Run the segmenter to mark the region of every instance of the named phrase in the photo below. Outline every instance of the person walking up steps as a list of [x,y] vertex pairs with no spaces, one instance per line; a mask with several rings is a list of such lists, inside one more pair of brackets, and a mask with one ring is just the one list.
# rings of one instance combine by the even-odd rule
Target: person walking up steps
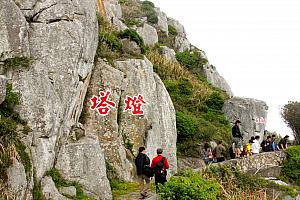
[[[145,148],[143,147],[139,147],[139,153],[136,158],[135,160],[136,170],[137,171],[138,181],[140,185],[140,194],[142,198],[147,197],[147,192],[149,191],[150,187],[150,178],[146,175],[148,175],[147,173],[150,169],[151,171],[149,164],[150,166],[150,161],[149,157],[145,154]],[[145,184],[146,182],[146,186]]]
[[158,183],[163,184],[167,181],[166,176],[167,178],[167,171],[165,170],[169,169],[169,164],[167,158],[166,158],[162,156],[163,150],[162,148],[158,148],[157,151],[157,156],[152,160],[151,167],[153,171],[155,179],[156,191],[158,191]]

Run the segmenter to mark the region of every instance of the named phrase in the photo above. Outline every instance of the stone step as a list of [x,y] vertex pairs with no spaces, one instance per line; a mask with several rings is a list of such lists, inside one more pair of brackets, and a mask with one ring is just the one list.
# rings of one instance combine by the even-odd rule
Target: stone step
[[147,194],[149,195],[148,196],[144,198],[141,198],[141,196],[139,192],[134,192],[132,193],[131,193],[124,195],[120,197],[120,200],[137,200],[141,199],[146,200],[159,200],[159,196],[156,194],[151,192]]

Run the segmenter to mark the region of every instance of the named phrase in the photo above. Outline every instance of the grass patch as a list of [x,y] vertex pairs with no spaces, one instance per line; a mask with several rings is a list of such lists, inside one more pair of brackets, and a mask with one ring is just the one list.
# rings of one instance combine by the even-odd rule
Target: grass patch
[[52,169],[46,172],[45,175],[48,176],[52,177],[53,182],[54,181],[56,188],[62,187],[66,187],[73,186],[76,188],[76,196],[74,197],[68,197],[75,200],[94,200],[86,195],[85,195],[82,189],[82,187],[79,183],[72,181],[74,182],[64,180],[58,170],[54,168],[52,168]]
[[120,196],[125,195],[132,192],[138,192],[139,190],[139,184],[135,182],[126,182],[118,180],[111,180],[111,183],[110,181],[113,197],[113,199],[120,199]]
[[26,122],[22,119],[18,113],[14,111],[15,106],[19,105],[20,101],[18,95],[12,91],[12,84],[6,84],[6,95],[5,99],[0,106],[0,176],[3,180],[7,179],[6,171],[12,164],[12,160],[17,160],[21,162],[24,166],[26,172],[30,172],[32,167],[31,159],[29,155],[26,151],[26,147],[24,143],[22,143],[21,139],[17,131],[17,126],[25,127],[29,129]]
[[141,49],[142,54],[144,54],[146,51],[146,47],[144,43],[143,38],[133,29],[127,29],[125,30],[118,35],[123,39],[124,38],[125,38],[129,39],[137,43],[137,44]]
[[28,68],[30,67],[31,61],[29,58],[25,57],[16,57],[12,58],[9,58],[4,61],[4,68],[7,70],[13,70],[17,69],[21,67],[24,68]]
[[157,24],[158,22],[158,17],[156,12],[154,8],[155,8],[155,6],[152,2],[145,0],[147,1],[142,1],[142,3],[141,8],[147,18],[147,22],[151,24]]
[[168,30],[170,35],[177,36],[178,34],[178,33],[175,27],[171,25],[168,25]]

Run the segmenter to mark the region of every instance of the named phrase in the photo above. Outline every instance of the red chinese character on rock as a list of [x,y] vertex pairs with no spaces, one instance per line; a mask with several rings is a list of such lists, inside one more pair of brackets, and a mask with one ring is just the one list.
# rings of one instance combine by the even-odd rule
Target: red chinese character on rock
[[97,96],[93,96],[90,100],[91,100],[93,104],[90,108],[93,110],[97,109],[99,114],[102,115],[107,115],[111,108],[109,107],[115,107],[115,103],[111,101],[108,100],[109,94],[110,96],[110,91],[101,91],[99,92],[100,96],[99,99]]
[[136,115],[143,115],[144,113],[144,112],[141,107],[144,104],[146,104],[146,101],[144,100],[142,95],[135,96],[131,97],[126,95],[126,99],[124,100],[126,105],[125,109],[123,110],[125,111],[130,110],[131,112],[131,114]]

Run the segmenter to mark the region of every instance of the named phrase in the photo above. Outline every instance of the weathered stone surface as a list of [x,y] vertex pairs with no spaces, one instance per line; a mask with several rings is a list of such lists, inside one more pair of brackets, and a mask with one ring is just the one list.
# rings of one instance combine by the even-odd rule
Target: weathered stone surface
[[178,171],[183,171],[189,169],[194,169],[195,171],[199,171],[205,168],[206,166],[204,160],[200,158],[186,157],[184,158],[178,158]]
[[25,196],[25,194],[27,186],[27,182],[25,170],[24,166],[20,163],[16,161],[12,166],[7,169],[7,173],[8,181],[7,179],[8,186],[8,190],[10,193],[14,198],[14,199],[19,200],[27,199]]
[[104,0],[103,2],[107,18],[113,25],[116,29],[121,31],[127,29],[127,27],[121,20],[122,16],[122,12],[121,5],[120,5],[118,0]]
[[[170,174],[174,174],[177,170],[176,147],[176,129],[175,110],[171,100],[164,86],[158,76],[154,74],[152,65],[146,58],[143,60],[132,59],[123,61],[116,61],[114,65],[116,69],[99,60],[95,68],[89,91],[89,99],[94,95],[98,95],[99,91],[108,90],[111,92],[109,100],[115,102],[115,106],[107,116],[101,116],[95,111],[89,110],[89,117],[86,124],[86,128],[87,134],[97,135],[104,150],[106,159],[109,163],[115,167],[118,174],[123,180],[132,180],[135,174],[133,160],[139,146],[146,146],[146,152],[152,158],[156,153],[156,148],[161,147],[165,149],[164,153],[168,158],[171,166],[171,170]],[[133,97],[134,96],[142,95],[147,104],[142,106],[145,115],[133,115],[128,112],[124,112],[126,95]]]
[[160,46],[160,48],[158,50],[159,54],[160,54],[166,58],[167,59],[171,61],[177,61],[175,55],[175,51],[172,49],[166,46]]
[[268,108],[265,102],[259,100],[247,98],[234,97],[225,102],[225,103],[223,107],[223,110],[226,117],[230,122],[234,123],[236,119],[240,119],[241,123],[242,121],[241,128],[241,132],[243,136],[244,142],[248,142],[251,136],[260,135],[262,140],[263,138],[265,127],[265,123],[256,123],[256,119],[260,118],[264,120],[264,122],[266,121]]
[[137,43],[128,39],[122,39],[123,48],[125,52],[130,53],[139,54],[141,53],[141,49],[140,48],[137,44]]
[[163,31],[168,35],[168,22],[166,14],[159,9],[161,8],[155,8],[155,10],[157,14],[158,18],[158,21],[157,25],[159,29]]
[[203,66],[203,71],[209,83],[210,83],[214,86],[223,90],[231,97],[233,97],[233,93],[229,85],[225,79],[219,74],[215,66],[211,65],[209,63]]
[[61,173],[63,178],[70,181],[75,181],[82,185],[83,188],[87,195],[94,197],[96,199],[111,199],[112,197],[109,182],[106,176],[106,172],[105,161],[99,142],[96,138],[89,137],[85,137],[75,142],[70,142],[62,146],[59,153],[57,160],[56,167]]
[[6,87],[7,81],[8,81],[6,77],[2,75],[0,75],[0,104],[5,100],[6,92]]
[[171,18],[168,18],[168,25],[169,25],[173,26],[176,30],[178,34],[178,36],[185,37],[186,37],[186,33],[183,25],[179,23],[180,22],[176,20]]
[[71,186],[67,187],[61,187],[59,188],[59,192],[64,195],[67,195],[72,197],[76,196],[76,188],[74,186]]
[[239,159],[233,159],[229,160],[219,163],[211,164],[214,165],[229,165],[237,169],[237,168],[241,170],[242,172],[254,174],[258,173],[261,171],[267,170],[274,167],[279,167],[282,163],[282,162],[285,158],[285,153],[282,151],[277,151],[275,152],[268,152],[262,153],[248,157],[243,158]]
[[189,51],[190,49],[190,45],[191,45],[187,38],[186,37],[176,36],[175,41],[175,45],[174,43],[176,50],[177,48],[177,51],[181,52],[185,51]]
[[[17,71],[8,72],[7,77],[12,80],[14,90],[21,95],[21,105],[19,106],[21,117],[27,120],[30,127],[33,131],[27,137],[33,141],[30,142],[34,166],[36,170],[36,176],[39,181],[45,172],[53,166],[58,138],[62,142],[70,132],[70,128],[75,124],[81,112],[82,96],[87,86],[85,80],[91,72],[93,65],[94,57],[97,46],[98,32],[96,14],[96,2],[92,0],[75,1],[67,0],[60,1],[56,0],[42,1],[22,1],[18,1],[20,7],[29,7],[35,15],[29,22],[30,26],[28,37],[28,48],[30,47],[30,56],[33,61],[29,69],[21,69]],[[9,8],[13,7],[15,10],[5,13],[6,17],[11,19],[13,24],[18,22],[27,23],[22,13],[12,0],[7,1],[1,1],[0,5]],[[8,38],[15,35],[22,36],[21,32],[16,29],[13,34],[11,31],[5,32],[3,38]],[[24,55],[29,55],[26,48],[20,47],[18,38],[12,37],[18,44],[18,50]],[[10,50],[12,57],[19,56],[19,52]],[[9,43],[14,44],[11,40]],[[17,25],[14,28],[21,26]]]
[[150,25],[146,23],[143,23],[145,24],[141,27],[138,27],[137,29],[137,33],[143,38],[145,45],[152,46],[154,46],[158,41],[158,35],[156,29]]
[[0,1],[0,57],[0,61],[3,61],[8,58],[17,57],[15,56],[21,57],[21,56],[25,57],[29,57],[30,55],[29,49],[28,32],[29,27],[24,16],[15,3],[11,0]]
[[47,176],[41,180],[41,185],[43,197],[48,200],[67,200],[69,199],[60,194],[55,185],[51,177]]
[[170,18],[168,18],[168,25],[169,25],[173,26],[176,30],[178,34],[177,35],[175,39],[175,43],[174,45],[177,51],[181,52],[192,49],[191,48],[191,45],[187,38],[186,37],[186,33],[183,25],[178,22],[177,20]]
[[[126,195],[121,196],[120,199],[121,200],[134,200],[141,199],[141,196],[139,192],[132,192],[134,193],[130,193]],[[154,193],[150,192],[151,193],[148,193],[147,197],[143,198],[145,200],[157,200],[161,199],[158,197],[160,196]]]

